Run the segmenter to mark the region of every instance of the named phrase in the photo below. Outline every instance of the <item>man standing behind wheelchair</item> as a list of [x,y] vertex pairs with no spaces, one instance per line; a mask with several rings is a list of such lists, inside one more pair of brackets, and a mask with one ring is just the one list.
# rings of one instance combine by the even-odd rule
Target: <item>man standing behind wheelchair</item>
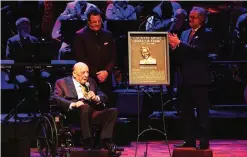
[[91,129],[92,125],[100,125],[102,129],[101,131],[99,147],[101,148],[109,150],[109,153],[116,154],[117,146],[113,143],[112,138],[113,129],[117,119],[118,115],[116,108],[107,108],[107,105],[103,104],[107,101],[107,97],[97,86],[96,81],[89,77],[89,68],[85,63],[79,62],[74,65],[73,69],[72,76],[67,77],[60,79],[56,81],[53,96],[53,102],[61,109],[66,112],[72,112],[76,111],[80,115],[81,135],[83,139],[83,148],[87,150],[93,148],[94,142],[91,133]]

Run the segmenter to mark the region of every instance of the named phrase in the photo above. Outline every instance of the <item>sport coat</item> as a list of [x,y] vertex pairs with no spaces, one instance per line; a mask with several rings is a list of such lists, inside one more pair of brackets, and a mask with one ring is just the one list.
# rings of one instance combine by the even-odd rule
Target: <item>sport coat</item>
[[[92,31],[88,26],[85,26],[84,28],[78,31],[77,30],[76,36],[74,42],[73,50],[75,51],[76,57],[76,61],[79,62],[83,62],[87,64],[89,66],[90,70],[90,76],[92,76],[95,80],[97,77],[96,72],[103,70],[106,70],[111,73],[115,65],[116,59],[116,51],[114,43],[112,36],[112,33],[104,29],[101,29],[97,32]],[[107,78],[111,79],[111,76]]]
[[[57,80],[55,84],[55,88],[52,96],[53,102],[53,103],[57,105],[65,111],[68,111],[69,109],[70,104],[73,102],[77,102],[78,100],[78,96],[75,88],[74,83],[71,76],[67,77]],[[89,78],[88,81],[90,85],[89,87],[89,91],[93,91],[94,93],[100,97],[101,102],[105,103],[107,101],[107,97],[97,86],[96,81],[91,78]],[[86,103],[95,108],[97,103],[85,101],[84,103]]]
[[210,51],[210,48],[213,43],[210,42],[214,41],[212,39],[212,34],[210,30],[202,26],[197,30],[189,44],[189,38],[191,30],[191,29],[182,32],[180,39],[180,41],[181,41],[179,45],[175,50],[175,57],[177,60],[178,64],[180,64],[181,80],[183,84],[204,85],[206,85],[211,84],[211,80],[210,73],[208,66],[209,64],[208,59],[208,55]]

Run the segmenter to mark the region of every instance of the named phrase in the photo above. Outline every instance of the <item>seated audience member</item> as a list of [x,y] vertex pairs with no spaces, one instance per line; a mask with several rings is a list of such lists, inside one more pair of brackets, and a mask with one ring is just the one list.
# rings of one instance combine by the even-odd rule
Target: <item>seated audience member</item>
[[106,13],[106,19],[109,20],[135,20],[137,19],[136,14],[135,8],[131,5],[128,4],[128,1],[122,0],[114,0],[113,3],[112,3],[107,6]]
[[150,17],[147,21],[146,26],[146,30],[149,31],[168,31],[172,22],[173,12],[173,8],[171,2],[167,1],[162,1],[161,3],[156,6],[153,10],[153,16]]
[[[64,11],[58,18],[54,26],[52,33],[52,37],[55,39],[57,39],[62,40],[62,44],[59,50],[58,59],[59,60],[74,59],[74,55],[72,54],[72,50],[71,45],[73,41],[73,39],[71,39],[71,37],[64,36],[61,31],[61,25],[62,21],[73,20],[81,20],[86,21],[87,19],[87,11],[92,7],[98,7],[93,4],[89,3],[84,0],[76,0],[76,1],[68,3],[65,10]],[[69,35],[73,37],[73,34]]]
[[[40,61],[39,55],[40,51],[37,49],[38,39],[30,34],[31,32],[30,22],[28,18],[24,17],[20,18],[16,21],[17,33],[18,34],[8,39],[6,49],[6,59],[10,60],[14,60],[16,62],[24,64],[22,65],[29,64],[34,64],[38,61]],[[19,89],[23,92],[19,92],[25,97],[32,97],[34,93],[29,93],[32,89],[36,89],[35,87],[40,90],[43,83],[46,82],[50,75],[49,73],[43,70],[41,70],[25,69],[24,66],[20,65],[21,66],[11,69],[8,73],[7,71],[7,76],[5,80],[10,83],[14,83],[16,85],[17,89]]]
[[17,31],[17,35],[14,36],[8,39],[6,49],[6,58],[8,59],[15,60],[28,61],[32,61],[33,59],[33,54],[35,50],[31,43],[37,43],[38,41],[38,39],[30,34],[31,32],[30,22],[28,18],[22,17],[24,18],[19,18],[16,22]]
[[96,81],[89,77],[89,68],[85,63],[79,62],[74,65],[73,69],[72,76],[67,77],[60,79],[56,81],[53,95],[53,99],[54,103],[60,107],[66,112],[74,112],[80,115],[81,134],[83,141],[84,149],[90,149],[93,145],[93,141],[91,133],[91,125],[96,124],[101,125],[102,129],[100,137],[101,140],[99,145],[103,148],[108,149],[111,153],[116,154],[116,145],[112,141],[112,137],[113,129],[117,119],[118,115],[116,108],[109,108],[105,107],[104,109],[98,110],[99,106],[105,103],[108,97],[98,88]]

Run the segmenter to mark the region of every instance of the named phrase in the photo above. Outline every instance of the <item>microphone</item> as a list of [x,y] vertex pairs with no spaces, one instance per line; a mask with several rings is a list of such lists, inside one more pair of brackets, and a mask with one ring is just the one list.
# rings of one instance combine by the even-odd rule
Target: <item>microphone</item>
[[85,83],[86,88],[86,92],[89,92],[89,89],[90,83],[88,82]]
[[91,99],[88,98],[88,95],[90,83],[88,82],[86,82],[85,85],[86,94],[84,96],[85,100],[86,100],[90,102],[91,102]]

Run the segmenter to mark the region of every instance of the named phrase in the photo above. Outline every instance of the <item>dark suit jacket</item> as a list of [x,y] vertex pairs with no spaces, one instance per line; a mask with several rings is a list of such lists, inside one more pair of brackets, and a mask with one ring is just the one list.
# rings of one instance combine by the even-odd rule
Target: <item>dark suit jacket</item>
[[[93,31],[87,26],[85,26],[85,27],[77,32],[76,35],[74,42],[73,49],[75,51],[76,57],[76,61],[79,62],[83,62],[87,64],[90,69],[90,76],[96,78],[96,72],[97,72],[101,70],[107,70],[108,72],[112,72],[116,59],[116,52],[112,36],[112,33],[104,29],[102,29],[98,32],[97,33]],[[108,77],[109,78],[111,78],[110,73]]]
[[[30,35],[29,38],[29,40],[25,40],[19,36],[19,34],[16,35],[8,39],[7,43],[6,52],[6,57],[7,59],[16,60],[21,60],[28,61],[32,60],[32,53],[36,53],[34,52],[38,50],[35,49],[35,45],[31,45],[30,43],[37,43],[38,41],[39,40],[35,37]],[[21,42],[21,46],[20,44]]]
[[[67,77],[57,80],[55,84],[55,88],[52,96],[53,102],[53,103],[57,105],[65,111],[68,111],[69,107],[69,106],[72,102],[76,102],[78,101],[78,97],[73,81],[71,76],[70,76],[68,77]],[[97,86],[96,81],[91,78],[89,78],[88,81],[90,83],[89,90],[94,92],[94,93],[100,97],[101,102],[105,102],[107,101],[107,97]],[[95,107],[96,107],[96,104],[92,102],[93,103],[89,103],[90,106]]]
[[211,83],[210,72],[208,66],[208,54],[210,50],[212,38],[211,31],[206,28],[202,26],[197,30],[190,43],[188,43],[189,37],[191,30],[191,29],[182,32],[180,40],[181,42],[179,46],[175,50],[175,55],[178,63],[180,64],[181,68],[181,76],[182,76],[181,80],[183,84],[203,85],[207,85]]

